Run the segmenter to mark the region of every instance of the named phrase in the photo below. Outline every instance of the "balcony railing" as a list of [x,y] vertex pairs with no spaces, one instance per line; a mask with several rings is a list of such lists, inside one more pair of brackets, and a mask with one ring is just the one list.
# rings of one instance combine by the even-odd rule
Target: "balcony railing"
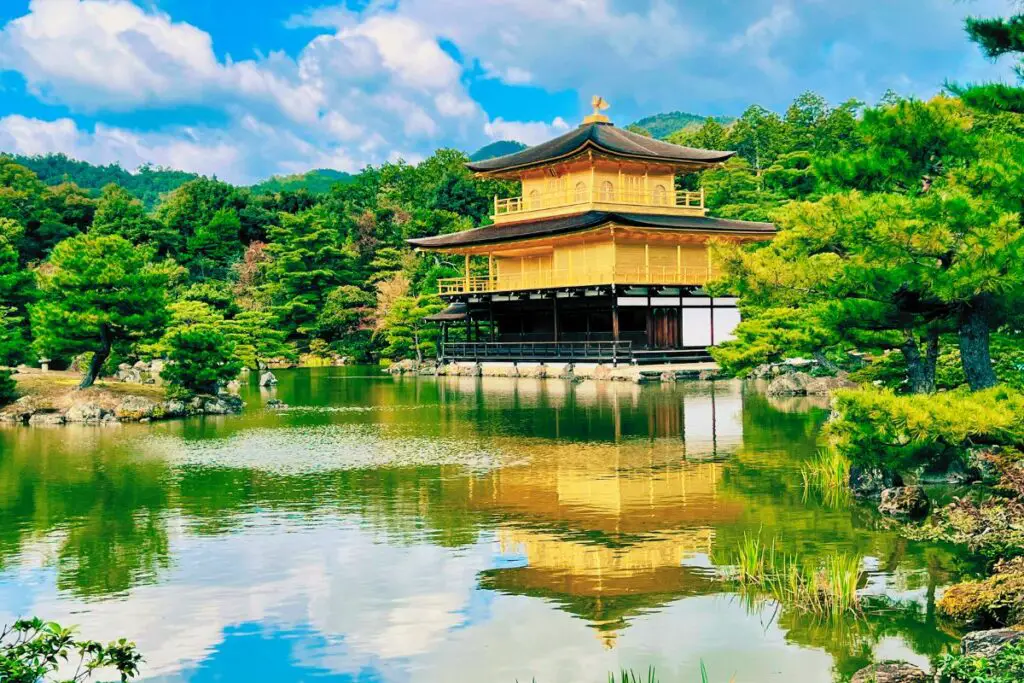
[[684,285],[703,286],[717,272],[706,266],[643,266],[631,267],[620,266],[613,268],[558,270],[548,270],[533,272],[439,279],[439,294],[444,295],[501,292],[602,285]]
[[590,342],[503,342],[499,343],[477,342],[450,342],[442,344],[440,358],[444,360],[465,361],[501,361],[534,362],[566,361],[615,362],[632,360],[632,342],[592,341]]
[[703,188],[696,191],[683,190],[670,192],[665,191],[617,190],[608,191],[598,188],[583,190],[571,190],[567,192],[541,193],[535,192],[526,196],[494,199],[494,216],[498,217],[557,208],[565,208],[598,204],[685,209],[702,213],[705,208],[705,193]]

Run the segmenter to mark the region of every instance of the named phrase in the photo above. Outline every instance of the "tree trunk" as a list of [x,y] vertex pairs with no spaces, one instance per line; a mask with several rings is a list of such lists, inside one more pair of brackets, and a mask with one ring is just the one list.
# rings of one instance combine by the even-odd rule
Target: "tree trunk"
[[937,331],[929,330],[925,338],[926,346],[923,357],[918,342],[914,334],[908,331],[906,339],[900,348],[906,362],[908,378],[911,392],[917,394],[929,394],[935,392],[935,385],[936,363],[938,355],[938,344],[939,336]]
[[991,308],[991,299],[987,294],[975,298],[971,305],[961,313],[959,325],[959,344],[962,365],[969,385],[972,391],[978,391],[994,386],[997,382],[990,355],[990,338],[989,315]]
[[105,362],[109,358],[111,351],[111,342],[109,332],[106,325],[100,325],[100,348],[95,352],[88,369],[79,386],[79,389],[86,389],[92,386],[99,375]]

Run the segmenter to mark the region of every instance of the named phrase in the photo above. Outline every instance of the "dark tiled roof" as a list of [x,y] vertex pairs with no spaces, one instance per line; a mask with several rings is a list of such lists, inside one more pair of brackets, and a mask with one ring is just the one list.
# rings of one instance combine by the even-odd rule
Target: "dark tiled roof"
[[466,319],[468,315],[468,307],[465,303],[457,302],[451,304],[443,310],[433,315],[425,317],[424,320],[438,322],[444,322],[461,321]]
[[611,223],[628,226],[695,231],[748,234],[752,233],[773,234],[776,229],[773,224],[698,216],[663,216],[643,214],[594,211],[576,215],[529,222],[488,226],[462,232],[408,240],[411,245],[428,249],[470,246],[580,231]]
[[583,125],[554,139],[509,155],[467,164],[468,168],[476,172],[502,172],[536,165],[571,156],[589,147],[621,156],[657,162],[676,163],[710,164],[722,162],[734,156],[735,152],[696,149],[677,145],[639,135],[606,123],[592,123]]

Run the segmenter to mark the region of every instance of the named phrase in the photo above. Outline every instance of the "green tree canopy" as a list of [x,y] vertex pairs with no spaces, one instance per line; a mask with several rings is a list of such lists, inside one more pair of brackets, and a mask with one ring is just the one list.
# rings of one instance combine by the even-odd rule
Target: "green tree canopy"
[[120,236],[80,235],[58,244],[38,276],[41,300],[31,308],[32,329],[39,352],[52,356],[70,356],[93,350],[94,356],[80,387],[92,386],[115,343],[132,342],[159,335],[167,319],[166,288],[175,270],[167,264],[154,263],[151,249],[137,247]]

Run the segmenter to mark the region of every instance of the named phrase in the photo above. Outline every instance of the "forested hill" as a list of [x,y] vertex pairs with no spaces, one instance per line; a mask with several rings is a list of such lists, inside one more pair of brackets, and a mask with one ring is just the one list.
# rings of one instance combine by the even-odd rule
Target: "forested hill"
[[336,183],[344,183],[349,182],[354,178],[351,174],[331,169],[315,169],[305,173],[283,176],[274,176],[264,181],[251,186],[252,191],[256,194],[303,190],[315,194],[327,193]]
[[471,161],[482,161],[514,153],[524,149],[528,146],[518,141],[506,140],[494,142],[483,147],[476,151],[469,157]]
[[[177,189],[187,182],[199,178],[198,174],[172,169],[147,165],[141,167],[135,172],[130,172],[117,164],[97,165],[71,158],[64,154],[49,154],[35,156],[9,155],[16,163],[33,171],[43,183],[51,187],[70,182],[95,197],[99,196],[102,188],[111,184],[118,185],[142,201],[147,208],[155,208],[161,196]],[[305,173],[285,176],[274,176],[251,187],[252,191],[257,194],[304,190],[313,194],[327,193],[335,183],[349,181],[354,177],[347,173],[330,169],[316,169]]]
[[146,165],[133,174],[117,164],[101,166],[70,158],[63,153],[33,156],[11,155],[16,163],[33,171],[46,185],[55,186],[69,181],[96,196],[105,185],[114,184],[119,185],[141,200],[148,207],[154,206],[161,195],[176,189],[186,182],[200,177],[195,173]]
[[[674,133],[691,126],[700,126],[708,117],[690,113],[676,111],[667,113],[661,113],[641,119],[633,124],[634,127],[640,128],[650,133],[653,138],[664,139]],[[728,123],[732,121],[732,117],[710,117],[720,123]]]

